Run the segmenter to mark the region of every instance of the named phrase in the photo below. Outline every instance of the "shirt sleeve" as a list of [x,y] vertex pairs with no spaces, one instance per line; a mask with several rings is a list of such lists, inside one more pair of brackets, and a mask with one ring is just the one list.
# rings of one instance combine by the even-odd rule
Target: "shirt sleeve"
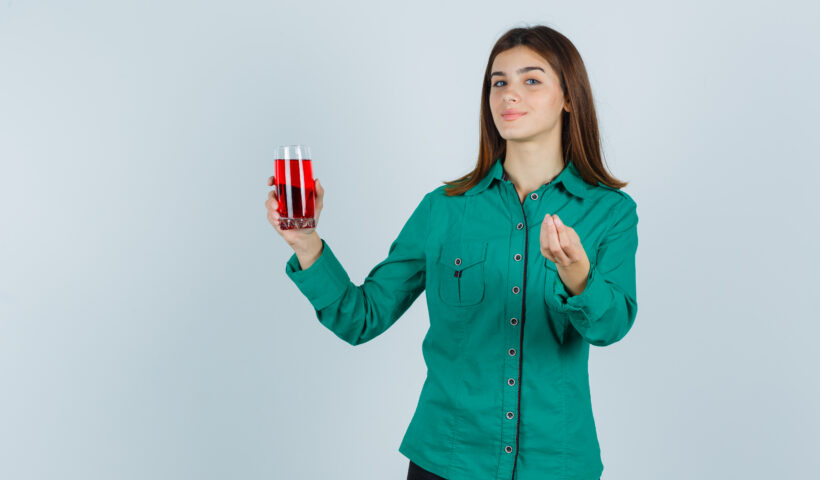
[[426,268],[425,245],[430,214],[430,201],[428,193],[413,212],[390,247],[386,258],[370,270],[362,285],[355,285],[324,239],[322,251],[319,257],[309,268],[302,270],[295,252],[286,263],[286,273],[313,306],[319,321],[341,339],[354,346],[367,342],[387,330],[413,303],[425,288]]
[[563,284],[559,276],[555,274],[554,293],[559,299],[559,308],[567,314],[571,323],[584,339],[594,346],[605,346],[617,342],[625,336],[632,326],[637,314],[635,259],[638,245],[637,223],[638,217],[635,202],[629,198],[625,209],[622,209],[615,222],[606,234],[598,248],[597,255],[592,259],[585,289],[579,295],[572,295]]

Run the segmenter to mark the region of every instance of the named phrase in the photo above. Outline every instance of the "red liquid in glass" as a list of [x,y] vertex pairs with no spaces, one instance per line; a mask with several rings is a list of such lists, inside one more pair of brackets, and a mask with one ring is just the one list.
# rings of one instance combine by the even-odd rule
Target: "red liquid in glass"
[[315,188],[312,170],[311,159],[275,159],[275,187],[278,203],[277,211],[281,217],[280,222],[280,229],[307,228],[315,228],[314,216]]

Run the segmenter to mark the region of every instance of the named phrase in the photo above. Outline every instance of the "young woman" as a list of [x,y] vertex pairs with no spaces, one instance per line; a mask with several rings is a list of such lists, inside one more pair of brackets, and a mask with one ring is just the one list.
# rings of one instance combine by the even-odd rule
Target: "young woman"
[[[485,479],[599,479],[603,469],[591,404],[588,376],[589,345],[607,346],[625,337],[637,315],[635,257],[638,245],[636,204],[602,165],[597,122],[589,81],[580,55],[567,37],[546,26],[511,29],[492,48],[482,84],[480,155],[473,171],[426,194],[390,247],[387,257],[372,269],[362,285],[354,285],[326,242],[312,230],[279,230],[274,192],[267,199],[268,219],[295,251],[286,264],[286,273],[313,305],[319,321],[352,346],[367,342],[387,330],[425,289],[431,325],[421,347],[428,371],[415,413],[398,450],[410,459],[408,479],[480,480]],[[321,208],[324,190],[317,182],[317,213]]]

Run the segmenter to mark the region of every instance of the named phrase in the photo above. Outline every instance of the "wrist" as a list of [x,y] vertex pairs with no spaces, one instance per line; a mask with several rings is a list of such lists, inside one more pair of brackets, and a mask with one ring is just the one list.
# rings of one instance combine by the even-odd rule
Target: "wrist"
[[299,261],[300,265],[303,270],[309,268],[321,255],[323,247],[323,243],[322,240],[315,231],[303,239],[291,245]]
[[317,244],[321,244],[321,240],[315,230],[309,234],[300,236],[300,237],[292,242],[289,242],[289,244],[294,251],[298,253],[307,251],[315,248]]
[[585,289],[591,266],[589,260],[585,259],[574,263],[567,267],[557,266],[560,279],[568,293],[572,296],[580,295]]

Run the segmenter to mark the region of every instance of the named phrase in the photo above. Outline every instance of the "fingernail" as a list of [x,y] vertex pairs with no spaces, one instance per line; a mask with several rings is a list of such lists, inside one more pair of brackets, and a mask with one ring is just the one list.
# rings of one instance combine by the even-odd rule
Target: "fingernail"
[[548,214],[546,218],[546,222],[548,225],[552,225],[553,224],[553,220],[551,216],[549,215]]
[[557,225],[561,226],[562,224],[561,220],[559,219],[561,218],[556,217],[555,220],[556,225]]

